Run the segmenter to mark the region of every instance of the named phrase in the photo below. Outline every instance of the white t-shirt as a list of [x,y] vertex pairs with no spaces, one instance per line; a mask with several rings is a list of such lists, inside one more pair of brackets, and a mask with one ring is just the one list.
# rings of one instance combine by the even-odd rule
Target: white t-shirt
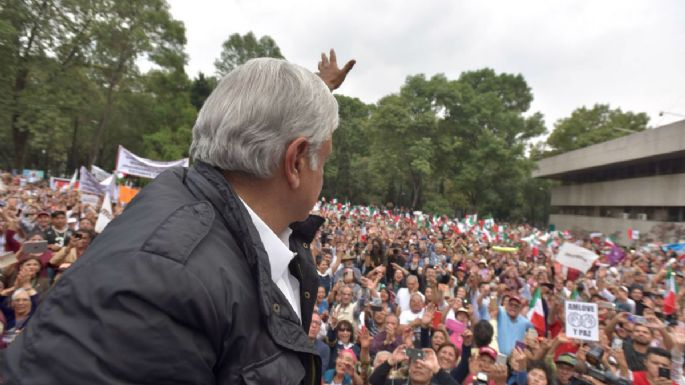
[[[396,304],[400,307],[401,311],[406,311],[410,310],[410,303],[411,295],[408,288],[400,288],[397,293],[396,298]],[[417,292],[422,298],[425,303],[425,297],[421,292]]]
[[424,309],[423,309],[418,313],[414,313],[410,310],[403,311],[400,313],[399,322],[402,325],[406,325],[417,319],[421,319],[423,317],[424,313]]

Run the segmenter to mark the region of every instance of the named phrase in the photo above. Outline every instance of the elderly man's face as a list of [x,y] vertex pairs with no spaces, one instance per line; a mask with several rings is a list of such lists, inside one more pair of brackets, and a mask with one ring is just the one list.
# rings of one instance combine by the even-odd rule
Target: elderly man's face
[[423,301],[420,296],[413,296],[410,300],[410,307],[411,311],[415,313],[419,313],[423,308],[424,304]]

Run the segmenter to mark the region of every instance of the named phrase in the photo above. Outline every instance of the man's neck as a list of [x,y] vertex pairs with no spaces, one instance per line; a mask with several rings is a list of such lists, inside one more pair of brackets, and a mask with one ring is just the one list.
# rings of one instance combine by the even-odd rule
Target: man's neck
[[288,227],[292,221],[288,220],[288,207],[287,203],[283,201],[279,189],[275,188],[275,183],[274,179],[259,179],[242,173],[232,172],[224,172],[224,176],[238,195],[259,217],[275,234],[282,234]]
[[54,231],[62,233],[63,232],[67,231],[68,227],[69,226],[65,226],[60,229],[59,229],[53,225],[52,227]]
[[643,354],[647,352],[648,348],[648,345],[639,344],[637,343],[633,340],[633,348],[636,352],[641,353]]

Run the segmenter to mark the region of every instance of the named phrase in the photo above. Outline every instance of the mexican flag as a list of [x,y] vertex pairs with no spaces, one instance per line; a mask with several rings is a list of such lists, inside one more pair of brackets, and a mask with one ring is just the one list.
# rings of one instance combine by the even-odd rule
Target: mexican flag
[[638,240],[639,238],[639,231],[631,228],[629,228],[627,232],[628,238],[630,240]]
[[676,294],[678,293],[678,289],[673,272],[670,266],[669,267],[666,280],[667,286],[667,293],[664,299],[663,306],[663,311],[665,315],[670,315],[676,313]]
[[465,219],[465,224],[470,228],[474,227],[478,221],[477,216],[477,214],[473,214],[475,215],[467,215]]
[[529,320],[533,325],[537,331],[540,336],[546,336],[546,324],[544,314],[540,288],[537,288],[530,302],[530,307],[527,316]]

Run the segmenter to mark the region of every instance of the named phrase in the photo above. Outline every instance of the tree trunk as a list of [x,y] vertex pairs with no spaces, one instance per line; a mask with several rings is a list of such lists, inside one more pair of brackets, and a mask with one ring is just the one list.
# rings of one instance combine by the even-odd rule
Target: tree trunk
[[67,170],[65,170],[66,175],[71,175],[72,171],[78,167],[77,161],[77,141],[79,125],[79,117],[75,115],[74,119],[73,130],[71,145],[68,155],[67,164]]
[[107,93],[107,102],[105,107],[100,118],[95,134],[92,145],[88,162],[87,167],[89,167],[97,162],[103,136],[106,129],[111,112],[113,104],[114,92],[114,88],[115,84],[111,83]]
[[421,179],[420,175],[412,175],[411,180],[412,178],[412,201],[411,208],[415,210],[416,209],[417,209],[420,202],[421,196]]

